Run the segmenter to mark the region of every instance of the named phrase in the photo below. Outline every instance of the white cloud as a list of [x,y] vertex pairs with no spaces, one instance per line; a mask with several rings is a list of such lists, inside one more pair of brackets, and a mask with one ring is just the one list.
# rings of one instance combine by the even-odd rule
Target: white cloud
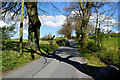
[[[102,22],[101,24],[100,24],[101,26],[100,26],[102,29],[104,29],[104,31],[107,31],[107,30],[112,30],[112,27],[117,27],[118,26],[118,21],[117,21],[111,17],[113,17],[105,16],[105,15],[100,15],[100,14],[98,14],[100,16],[98,17],[98,27],[100,22]],[[96,18],[97,18],[97,14],[96,13],[94,13],[90,16],[90,20],[89,20],[90,22],[89,23],[91,23],[93,25],[96,26]],[[107,19],[106,19],[107,18]],[[105,20],[104,20],[105,19]],[[103,22],[102,21],[103,21]]]
[[[43,16],[39,16],[40,22],[41,20],[42,26],[46,27],[44,26],[51,27],[58,27],[63,25],[61,24],[63,24],[65,19],[67,18],[63,15],[52,16],[42,15]],[[15,20],[11,20],[11,18],[14,13],[9,11],[9,13],[8,11],[5,18],[6,19],[2,22],[7,24],[10,25],[16,23],[17,27],[20,27],[20,19],[21,15],[17,15],[14,19]],[[27,18],[23,20],[23,25],[24,27],[28,27],[28,15]],[[2,10],[4,9],[0,9],[0,13]],[[1,18],[0,16],[0,20],[3,20]],[[1,16],[2,16],[2,15],[1,14]]]
[[44,26],[55,27],[59,26],[55,23],[51,21],[45,21],[47,22],[43,22]]
[[0,21],[0,27],[9,26],[8,24],[1,20]]
[[43,26],[46,27],[44,26],[51,27],[58,27],[63,25],[64,21],[66,18],[64,15],[51,16],[41,15],[43,16],[39,16],[40,21],[41,19],[42,26]]
[[[98,25],[101,21],[102,23],[101,25],[102,27],[106,25],[116,26],[118,23],[119,22],[114,19],[108,16],[98,14],[99,17],[98,18]],[[94,13],[90,16],[90,20],[89,20],[91,24],[91,21],[93,25],[96,25],[96,21],[97,15],[96,13]]]

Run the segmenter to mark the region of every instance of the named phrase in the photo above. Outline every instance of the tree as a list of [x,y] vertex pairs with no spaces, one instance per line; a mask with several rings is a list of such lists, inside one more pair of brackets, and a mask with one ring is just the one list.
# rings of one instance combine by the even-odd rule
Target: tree
[[15,27],[15,24],[10,25],[12,26],[8,26],[0,27],[1,28],[2,38],[2,43],[4,44],[6,40],[10,40],[12,36],[13,38],[13,34],[17,33],[16,32],[14,29],[15,29],[14,25]]
[[21,16],[20,25],[20,51],[22,54],[22,44],[23,46],[22,42],[23,32],[23,18],[24,6],[24,0],[22,2],[21,12]]
[[[82,17],[80,15],[78,15],[79,13],[78,11],[74,11],[73,13],[75,14],[71,14],[69,17],[72,23],[72,25],[74,29],[76,34],[76,37],[78,39],[80,38],[80,35],[81,35],[81,24],[82,24],[82,21],[81,20],[82,20]],[[75,12],[75,13],[74,12]]]
[[87,44],[87,28],[88,24],[91,14],[92,11],[91,10],[94,6],[93,7],[94,3],[95,2],[74,2],[76,3],[72,3],[68,8],[65,8],[65,11],[70,12],[71,11],[75,11],[78,17],[80,17],[80,19],[79,19],[81,23],[80,27],[81,29],[80,28],[81,32],[81,40],[79,44],[81,44],[82,49],[83,48],[86,48]]
[[[28,15],[29,23],[28,34],[29,32],[28,36],[28,40],[29,46],[31,50],[31,52],[36,49],[40,51],[41,53],[40,49],[39,44],[40,33],[40,29],[41,23],[38,17],[38,10],[42,12],[48,12],[44,10],[41,8],[41,7],[43,3],[39,5],[41,6],[38,8],[37,5],[39,3],[35,2],[25,2],[25,4],[24,9],[25,9],[23,13],[24,13],[24,18],[27,18]],[[2,9],[2,15],[1,15],[3,20],[4,18],[5,20],[6,13],[7,15],[10,11],[14,13],[12,17],[10,18],[13,19],[14,19],[15,16],[20,15],[21,7],[21,2],[17,2],[18,1],[14,2],[2,2],[2,4],[0,4],[0,8]],[[52,6],[58,10],[57,7],[56,7],[51,3],[50,3]],[[44,5],[43,5],[44,7],[46,6]],[[48,8],[48,5],[47,6]]]
[[91,15],[91,11],[92,5],[94,3],[88,2],[86,3],[82,2],[84,3],[80,2],[80,8],[82,12],[82,18],[81,31],[81,36],[82,34],[81,41],[81,46],[82,48],[86,48],[87,44],[87,28],[89,20]]
[[[103,32],[101,31],[103,31],[102,28],[106,26],[108,27],[111,26],[116,26],[116,23],[113,22],[113,18],[112,18],[114,14],[114,13],[116,10],[116,6],[115,5],[116,3],[98,3],[98,2],[94,5],[97,5],[95,6],[95,10],[96,16],[93,18],[96,18],[92,21],[96,23],[95,32],[95,36],[96,34],[95,38],[96,48],[98,46],[101,50],[102,43],[101,39],[102,40],[101,38],[103,37],[101,37]],[[103,6],[107,6],[110,8],[106,10],[107,9],[104,10],[103,8],[101,11],[101,8],[105,7]],[[102,4],[101,6],[96,6],[99,4],[99,5]],[[112,8],[111,6],[112,4]],[[105,16],[106,15],[108,16]]]
[[[22,13],[26,14],[24,16],[25,18],[28,14],[29,22],[29,27],[28,32],[29,32],[28,36],[28,40],[29,46],[31,50],[31,54],[33,59],[34,59],[33,52],[33,50],[37,49],[38,50],[41,52],[40,50],[39,43],[40,29],[41,24],[39,19],[38,16],[37,6],[37,2],[25,2],[25,8],[26,6],[25,10],[26,11]],[[2,4],[0,8],[2,8],[3,19],[5,19],[5,17],[7,13],[7,12],[11,11],[14,12],[14,13],[11,19],[12,19],[16,16],[14,15],[18,15],[21,9],[21,2],[2,2]]]
[[58,34],[62,34],[63,35],[69,39],[71,39],[71,35],[73,30],[72,25],[69,19],[67,18],[66,22],[61,26],[63,26],[58,32],[57,30]]
[[52,34],[50,32],[49,34],[45,34],[43,38],[42,36],[42,40],[51,40],[52,36]]
[[95,26],[91,24],[88,24],[87,31],[88,36],[89,35],[93,35],[95,31]]
[[79,21],[75,23],[75,31],[77,39],[79,39],[81,34],[81,22]]
[[[100,8],[105,5],[109,3],[103,2],[74,2],[76,3],[71,3],[69,7],[65,8],[65,11],[69,13],[68,14],[68,15],[72,14],[68,12],[73,12],[72,11],[76,12],[77,16],[80,17],[81,25],[80,24],[81,32],[81,42],[78,44],[81,44],[81,47],[84,48],[87,46],[87,29],[89,26],[88,25],[90,18],[91,14],[96,13],[97,14],[99,13],[95,10],[98,8]],[[98,22],[96,19],[96,27],[98,23]],[[95,31],[96,35],[97,33],[96,32],[97,28]]]

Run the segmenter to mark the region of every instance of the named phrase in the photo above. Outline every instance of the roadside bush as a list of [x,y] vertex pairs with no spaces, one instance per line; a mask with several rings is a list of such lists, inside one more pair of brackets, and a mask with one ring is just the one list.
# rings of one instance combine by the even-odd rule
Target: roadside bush
[[43,50],[47,53],[48,53],[53,50],[57,49],[59,47],[56,43],[55,45],[47,45],[41,46],[39,47]]
[[91,35],[87,37],[91,38],[89,39],[95,39],[95,35]]
[[70,37],[73,39],[74,39],[77,37],[75,36]]
[[120,37],[120,33],[111,33],[109,34],[105,34],[106,39],[108,37]]
[[112,65],[116,66],[120,68],[120,54],[118,50],[114,49],[108,49],[110,50],[105,49],[107,50],[102,50],[98,55],[100,59],[108,65]]
[[87,45],[87,49],[88,49],[93,52],[96,52],[100,50],[98,49],[100,48],[96,47],[95,42],[91,41],[89,41]]
[[48,34],[41,38],[41,40],[51,40],[52,38],[52,34],[50,34],[52,33]]
[[66,40],[67,39],[59,39],[61,40],[57,40],[56,42],[59,46],[63,46],[65,44]]

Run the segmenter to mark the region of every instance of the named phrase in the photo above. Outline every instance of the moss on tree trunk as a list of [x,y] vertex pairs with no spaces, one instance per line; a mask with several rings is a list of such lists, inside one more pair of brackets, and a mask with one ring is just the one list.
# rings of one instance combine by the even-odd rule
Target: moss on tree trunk
[[81,30],[81,37],[82,35],[80,43],[81,44],[81,48],[86,48],[87,46],[87,30],[88,20],[90,20],[84,17],[82,21]]
[[87,34],[83,28],[82,31],[81,36],[82,34],[81,41],[81,46],[82,48],[86,48],[87,46]]
[[[40,32],[40,28],[41,24],[39,18],[38,17],[37,6],[37,2],[28,2],[26,3],[28,18],[29,16],[29,22],[28,35],[28,41],[29,47],[33,50],[40,50],[39,44]],[[32,51],[31,54],[33,54]]]
[[23,47],[22,49],[23,45],[22,39],[23,37],[23,18],[24,6],[24,0],[22,1],[21,14],[20,27],[20,51],[22,54],[22,51]]

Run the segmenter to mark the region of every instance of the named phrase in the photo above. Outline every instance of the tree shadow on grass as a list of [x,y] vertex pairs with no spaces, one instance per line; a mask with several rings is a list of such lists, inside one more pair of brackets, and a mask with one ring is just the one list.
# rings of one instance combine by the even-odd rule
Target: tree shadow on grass
[[[19,51],[19,42],[17,41],[7,41],[3,44],[2,49],[3,50],[8,50]],[[27,46],[27,42],[23,42],[23,50],[25,47],[26,44]]]

